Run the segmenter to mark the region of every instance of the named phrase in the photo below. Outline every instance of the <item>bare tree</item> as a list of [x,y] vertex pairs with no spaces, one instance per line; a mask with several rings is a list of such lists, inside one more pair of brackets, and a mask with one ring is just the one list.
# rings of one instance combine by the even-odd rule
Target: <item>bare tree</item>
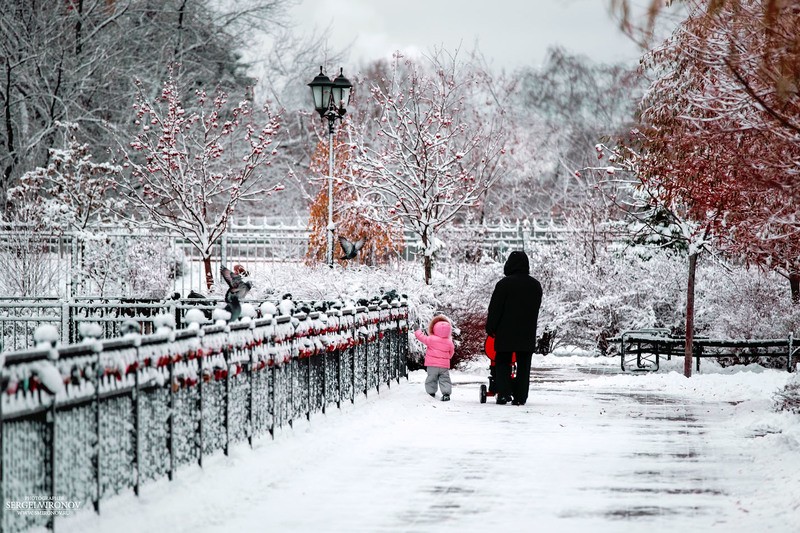
[[594,154],[591,147],[605,138],[615,138],[633,124],[638,98],[644,90],[643,80],[632,66],[617,64],[598,64],[588,58],[572,54],[561,48],[551,48],[542,67],[537,69],[524,69],[519,73],[520,79],[515,104],[517,120],[529,128],[536,126],[542,132],[537,135],[540,152],[545,160],[539,164],[540,172],[528,179],[538,180],[537,195],[530,199],[529,212],[562,214],[581,209],[592,200],[592,185],[580,175],[575,175],[575,170],[591,165]]
[[[476,205],[485,191],[498,179],[496,164],[505,154],[506,117],[491,101],[484,101],[485,106],[479,108],[470,105],[477,89],[486,85],[485,73],[458,61],[457,57],[436,52],[423,65],[395,54],[390,78],[381,83],[373,83],[370,90],[379,115],[373,120],[362,123],[363,130],[353,129],[353,148],[355,152],[352,181],[361,193],[360,201],[366,212],[380,220],[401,222],[419,236],[424,250],[424,280],[431,283],[434,254],[442,244],[436,235],[468,207]],[[375,136],[367,136],[362,133],[373,130]]]
[[129,134],[132,130],[128,110],[136,95],[135,79],[140,79],[149,95],[157,95],[169,64],[180,64],[173,73],[179,88],[191,90],[201,86],[243,89],[252,84],[237,51],[243,44],[244,29],[256,25],[263,31],[277,31],[292,0],[248,0],[240,2],[220,2],[208,0],[85,0],[34,2],[27,0],[5,0],[0,15],[0,195],[3,199],[0,211],[6,211],[6,192],[27,170],[48,166],[51,148],[56,147],[59,122],[78,123],[92,154],[101,154],[115,145],[113,136]]

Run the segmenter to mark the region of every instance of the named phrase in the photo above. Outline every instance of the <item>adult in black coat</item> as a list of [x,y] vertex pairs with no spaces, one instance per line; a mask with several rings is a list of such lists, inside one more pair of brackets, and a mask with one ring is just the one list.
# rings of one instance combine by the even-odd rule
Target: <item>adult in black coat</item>
[[[522,251],[512,251],[504,266],[505,277],[496,284],[489,305],[486,326],[487,334],[495,337],[495,384],[497,396],[497,403],[504,404],[511,401],[515,404],[524,405],[528,396],[530,377],[531,358],[536,346],[536,333],[538,316],[542,298],[542,287],[538,280],[529,275],[530,270],[528,256]],[[511,373],[512,354],[516,354],[517,376],[512,386]]]

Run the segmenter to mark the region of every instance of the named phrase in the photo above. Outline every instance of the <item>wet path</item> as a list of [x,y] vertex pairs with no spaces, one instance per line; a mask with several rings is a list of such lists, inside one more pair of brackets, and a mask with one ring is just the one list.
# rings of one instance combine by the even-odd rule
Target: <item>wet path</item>
[[[527,406],[478,404],[478,381],[456,384],[451,403],[438,402],[423,394],[420,375],[344,412],[320,416],[274,441],[263,441],[255,450],[243,449],[203,471],[188,471],[171,484],[163,483],[143,491],[141,499],[118,498],[108,504],[103,517],[78,517],[61,531],[105,531],[103,527],[114,524],[114,531],[222,532],[227,531],[391,532],[536,531],[583,532],[785,531],[763,523],[740,503],[740,492],[770,481],[750,465],[754,462],[736,446],[732,416],[735,406],[725,402],[699,403],[644,388],[621,387],[608,377],[618,371],[610,365],[559,366],[557,357],[534,360],[532,391]],[[169,507],[158,503],[168,497]]]

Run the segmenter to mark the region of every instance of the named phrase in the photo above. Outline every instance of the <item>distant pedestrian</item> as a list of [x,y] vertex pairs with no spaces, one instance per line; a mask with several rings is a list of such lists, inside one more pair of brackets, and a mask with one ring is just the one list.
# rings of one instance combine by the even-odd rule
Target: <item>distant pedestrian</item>
[[452,384],[449,373],[450,363],[454,353],[454,344],[452,340],[452,325],[449,319],[444,315],[438,313],[431,321],[428,326],[427,335],[420,330],[414,332],[416,338],[426,346],[426,350],[424,363],[427,368],[427,377],[425,383],[426,392],[434,398],[438,387],[442,390],[442,401],[449,401],[452,390]]
[[[505,277],[496,284],[489,304],[486,328],[487,334],[494,337],[495,357],[495,385],[498,405],[510,402],[516,405],[525,405],[529,390],[531,359],[536,346],[536,335],[537,323],[542,297],[542,288],[540,282],[529,275],[529,259],[523,251],[512,251],[504,266]],[[511,378],[511,368],[512,354],[516,354],[517,373],[513,385]]]

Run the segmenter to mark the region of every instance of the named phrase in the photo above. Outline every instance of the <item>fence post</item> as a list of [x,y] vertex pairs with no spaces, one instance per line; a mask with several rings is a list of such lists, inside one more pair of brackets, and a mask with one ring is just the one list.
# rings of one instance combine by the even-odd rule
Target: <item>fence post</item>
[[336,361],[337,369],[336,367],[337,374],[336,378],[337,384],[337,408],[341,409],[342,389],[342,354],[341,343],[336,351]]
[[173,388],[174,378],[174,366],[173,357],[170,355],[168,370],[168,376],[169,412],[168,437],[169,465],[168,478],[171,482],[174,478],[175,448],[175,401]]
[[[49,455],[50,470],[49,475],[49,494],[51,502],[55,500],[56,492],[56,393],[52,392],[52,404],[47,416],[50,427],[50,438],[51,436]],[[51,514],[48,520],[47,527],[50,531],[54,531],[55,515]]]
[[225,414],[224,418],[225,428],[225,436],[224,455],[229,456],[230,430],[230,388],[231,390],[230,375],[229,350],[226,345],[223,349],[223,355],[225,366]]
[[380,331],[380,322],[376,325],[378,330],[376,335],[377,339],[377,350],[373,350],[377,353],[376,370],[376,392],[380,395],[381,371],[382,347],[382,341]]
[[307,420],[310,420],[312,399],[311,376],[311,360],[314,355],[308,355],[306,358],[307,363],[306,366],[306,397],[307,403],[306,416]]
[[788,348],[787,367],[787,371],[792,372],[792,368],[793,346],[793,332],[790,332],[788,340]]
[[140,387],[139,376],[140,368],[139,363],[140,359],[138,346],[136,346],[136,367],[134,373],[134,427],[136,442],[134,453],[134,460],[136,472],[136,478],[134,486],[134,492],[137,497],[140,495],[140,486],[142,474],[141,463],[141,432],[140,409]]
[[254,347],[254,343],[249,350],[250,354],[249,381],[250,381],[249,396],[249,427],[248,442],[251,448],[253,447],[254,423],[254,392],[255,382],[256,360]]
[[[199,369],[198,388],[199,415],[198,434],[199,445],[198,458],[198,465],[202,468],[203,464],[204,444],[204,395],[203,393],[204,389],[205,375],[203,365],[203,359],[205,356],[205,349],[202,344],[202,336],[198,336],[198,342],[199,346],[198,351],[198,365]],[[209,370],[213,377],[213,371]]]
[[[292,335],[291,344],[292,342],[292,350],[290,359],[288,376],[289,388],[285,403],[288,414],[286,417],[289,427],[293,427],[293,421],[295,414],[295,386],[294,388],[296,370],[299,364],[299,351],[294,349],[297,345],[295,334],[296,330]],[[297,351],[297,356],[294,355]]]
[[70,307],[69,304],[69,300],[64,300],[61,304],[61,341],[63,345],[69,344],[69,311]]
[[322,356],[322,370],[321,399],[321,411],[323,415],[326,411],[327,397],[327,378],[328,356],[327,346],[325,346]]
[[101,353],[98,349],[96,359],[95,377],[96,381],[95,390],[95,417],[97,441],[95,458],[96,460],[96,498],[93,504],[96,511],[99,515],[100,509],[99,505],[102,493],[101,486],[101,456],[102,442],[101,438],[100,391],[103,374],[103,370],[101,366]]
[[[355,375],[356,373],[356,354],[358,349],[358,345],[354,343],[354,345],[350,348],[351,354],[351,396],[351,404],[354,404],[355,393],[356,379]],[[356,328],[353,331],[354,336],[354,340],[358,338],[358,333]]]
[[[270,424],[269,429],[270,436],[274,441],[274,435],[275,423],[277,412],[275,400],[276,400],[275,390],[276,384],[275,373],[276,363],[268,351],[268,357],[270,357],[269,363],[267,369],[268,371],[267,382],[269,401]],[[274,333],[270,341],[274,346]]]
[[365,337],[365,341],[363,345],[364,349],[364,357],[365,361],[364,370],[364,392],[365,398],[368,397],[369,381],[369,359],[370,355],[369,342],[367,341],[368,337]]

